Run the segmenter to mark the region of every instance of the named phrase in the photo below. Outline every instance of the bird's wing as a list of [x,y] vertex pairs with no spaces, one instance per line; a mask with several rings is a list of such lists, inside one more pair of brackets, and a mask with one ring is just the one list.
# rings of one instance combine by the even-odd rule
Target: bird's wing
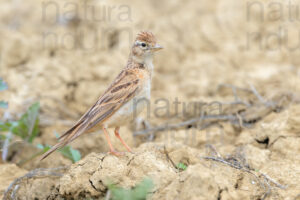
[[45,158],[57,149],[62,147],[69,143],[85,132],[85,131],[90,129],[96,125],[103,122],[116,112],[119,108],[134,97],[138,93],[141,91],[141,82],[139,72],[135,69],[127,69],[123,70],[115,80],[105,92],[91,108],[79,119],[77,123],[60,137],[60,142],[55,145],[42,156],[41,160]]

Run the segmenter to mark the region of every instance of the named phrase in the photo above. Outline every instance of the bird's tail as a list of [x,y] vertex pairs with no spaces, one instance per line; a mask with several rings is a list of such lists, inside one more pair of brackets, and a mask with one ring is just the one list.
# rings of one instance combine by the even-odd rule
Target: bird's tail
[[43,154],[40,160],[41,161],[47,157],[52,153],[58,149],[61,148],[67,144],[65,141],[60,141],[60,142],[53,146],[53,147]]
[[78,123],[66,132],[61,136],[59,138],[60,141],[50,149],[42,155],[40,161],[44,159],[50,155],[52,153],[58,149],[62,148],[63,147],[69,143],[71,142],[82,134],[85,130],[86,126],[84,123],[80,122]]

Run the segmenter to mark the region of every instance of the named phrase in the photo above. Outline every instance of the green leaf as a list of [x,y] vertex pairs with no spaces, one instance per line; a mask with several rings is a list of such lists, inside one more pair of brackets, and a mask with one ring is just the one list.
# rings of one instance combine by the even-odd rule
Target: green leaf
[[0,78],[0,91],[2,91],[8,89],[8,87],[6,83]]
[[146,199],[149,193],[154,187],[154,185],[151,179],[147,178],[145,179],[135,187],[132,189],[127,189],[119,187],[113,185],[109,185],[108,188],[111,190],[113,199],[116,200],[139,200]]
[[6,138],[6,136],[5,135],[1,135],[0,133],[0,140],[5,140]]
[[[70,146],[66,146],[58,150],[62,155],[71,160],[75,163],[76,162],[80,160],[81,159],[81,155],[79,151],[74,149]],[[52,146],[48,145],[37,144],[37,146],[36,147],[43,150],[45,152],[52,148],[50,147]]]
[[12,126],[12,123],[8,122],[4,122],[0,121],[0,133],[1,131],[4,132],[9,131],[11,126]]
[[23,139],[29,141],[27,142],[32,143],[35,137],[38,135],[39,131],[39,126],[38,128],[39,120],[38,116],[39,114],[39,110],[40,106],[39,103],[35,103],[31,106],[30,106],[26,113],[22,115],[21,119],[13,123],[13,127],[12,125],[11,130],[15,135],[17,135]]
[[45,146],[41,144],[37,144],[36,147],[43,150],[43,152],[44,152],[48,151],[51,147],[49,145],[45,145]]
[[0,108],[6,109],[7,107],[8,109],[8,103],[4,101],[0,101]]
[[178,167],[176,168],[183,171],[187,169],[187,166],[183,163],[179,162],[181,163],[178,163],[176,167]]
[[154,185],[151,179],[144,179],[133,191],[133,197],[138,200],[139,199],[146,199],[147,196],[149,192],[153,189]]
[[66,146],[62,148],[58,150],[58,151],[62,153],[62,155],[69,159],[73,161],[73,163],[74,163],[80,160],[81,159],[81,155],[79,151],[74,149],[70,146]]

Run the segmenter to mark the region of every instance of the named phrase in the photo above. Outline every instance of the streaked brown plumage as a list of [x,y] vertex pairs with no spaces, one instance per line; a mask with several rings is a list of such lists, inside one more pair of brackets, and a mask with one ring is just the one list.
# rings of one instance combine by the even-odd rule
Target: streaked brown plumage
[[119,135],[119,127],[123,125],[134,117],[133,113],[137,114],[142,111],[143,105],[133,105],[133,99],[138,100],[143,98],[150,99],[151,78],[153,67],[152,60],[154,51],[162,49],[163,48],[156,43],[156,39],[151,32],[144,31],[138,34],[133,46],[126,66],[98,100],[76,123],[76,124],[61,136],[59,138],[59,142],[41,157],[43,159],[50,155],[54,151],[66,145],[84,133],[92,132],[102,128],[108,141],[111,153],[118,155],[118,153],[113,148],[109,139],[106,128],[111,127],[115,127],[115,134],[126,148],[129,152],[131,150]]

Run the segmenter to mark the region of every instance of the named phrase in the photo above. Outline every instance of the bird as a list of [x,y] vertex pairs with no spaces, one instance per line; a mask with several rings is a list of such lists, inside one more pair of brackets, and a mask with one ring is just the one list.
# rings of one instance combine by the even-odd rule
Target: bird
[[115,150],[111,142],[107,128],[115,128],[114,131],[115,135],[129,152],[133,152],[121,137],[119,131],[121,126],[125,125],[134,119],[138,114],[142,112],[150,98],[151,94],[151,84],[154,67],[153,62],[154,53],[164,48],[157,43],[156,38],[152,32],[148,31],[142,31],[137,34],[135,41],[132,46],[126,66],[121,71],[118,75],[105,91],[98,99],[94,105],[86,111],[79,120],[68,130],[58,138],[59,142],[53,146],[41,156],[41,161],[57,150],[68,144],[83,134],[97,131],[102,129],[108,144],[110,150],[109,153],[119,157],[122,153]]

